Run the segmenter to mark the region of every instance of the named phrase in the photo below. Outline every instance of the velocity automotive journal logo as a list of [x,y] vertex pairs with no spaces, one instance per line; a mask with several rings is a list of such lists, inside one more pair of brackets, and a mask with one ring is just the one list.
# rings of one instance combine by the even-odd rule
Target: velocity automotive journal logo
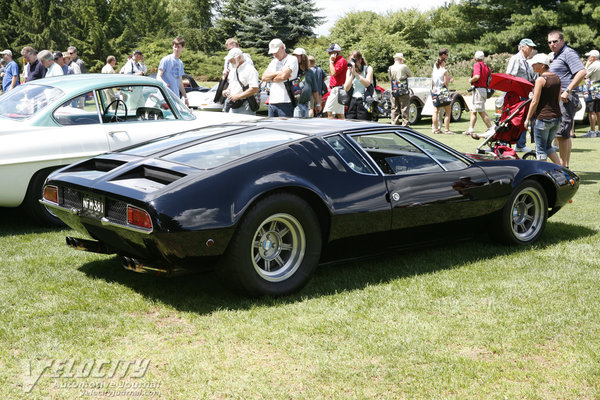
[[23,390],[27,393],[31,392],[42,377],[55,379],[54,388],[86,390],[91,389],[97,390],[138,389],[158,389],[160,384],[151,384],[144,382],[133,382],[128,379],[142,379],[147,372],[150,364],[150,359],[122,360],[95,359],[91,360],[61,359],[23,360]]

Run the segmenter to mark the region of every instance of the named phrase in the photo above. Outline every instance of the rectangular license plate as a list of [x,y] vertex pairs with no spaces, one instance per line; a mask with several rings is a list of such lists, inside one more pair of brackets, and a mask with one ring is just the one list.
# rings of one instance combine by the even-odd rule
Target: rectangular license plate
[[84,194],[82,198],[82,206],[83,212],[89,215],[101,217],[105,216],[104,215],[104,199],[99,197]]

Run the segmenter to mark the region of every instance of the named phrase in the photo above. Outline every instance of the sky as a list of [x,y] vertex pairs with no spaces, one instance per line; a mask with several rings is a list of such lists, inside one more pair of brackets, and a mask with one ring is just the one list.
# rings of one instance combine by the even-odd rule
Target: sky
[[398,11],[402,9],[412,8],[416,8],[421,11],[425,11],[442,6],[450,0],[415,0],[411,1],[403,0],[327,0],[315,3],[322,11],[318,15],[328,18],[321,26],[317,27],[316,32],[319,36],[328,34],[330,29],[339,18],[344,16],[347,12],[368,10],[381,14],[387,11]]

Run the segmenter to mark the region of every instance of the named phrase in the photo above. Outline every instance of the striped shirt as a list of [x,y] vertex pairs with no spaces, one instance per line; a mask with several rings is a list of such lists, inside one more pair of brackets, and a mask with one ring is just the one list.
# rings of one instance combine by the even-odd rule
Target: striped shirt
[[576,51],[565,45],[558,54],[554,54],[554,58],[550,65],[549,70],[558,76],[561,82],[561,89],[566,90],[576,74],[581,70],[585,69],[583,64]]

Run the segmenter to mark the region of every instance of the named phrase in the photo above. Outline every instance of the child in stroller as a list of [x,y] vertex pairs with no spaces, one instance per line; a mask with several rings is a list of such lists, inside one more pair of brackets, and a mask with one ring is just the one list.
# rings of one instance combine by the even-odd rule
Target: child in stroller
[[[477,149],[477,153],[469,154],[472,158],[481,159],[519,159],[518,155],[511,145],[516,143],[524,129],[525,120],[531,99],[522,100],[521,96],[514,92],[510,91],[505,94],[501,116],[495,122],[492,132],[481,135],[474,133],[471,134],[472,138],[477,139],[485,138],[486,139]],[[535,159],[535,152],[531,151],[523,155],[523,159]]]

